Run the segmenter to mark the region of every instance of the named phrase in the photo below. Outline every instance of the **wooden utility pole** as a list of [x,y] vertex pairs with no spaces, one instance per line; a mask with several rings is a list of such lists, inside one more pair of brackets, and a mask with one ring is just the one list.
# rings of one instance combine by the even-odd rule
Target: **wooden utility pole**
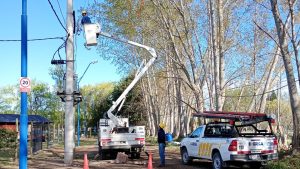
[[65,134],[64,141],[64,163],[68,165],[71,165],[73,161],[74,151],[75,144],[74,143],[75,125],[74,127],[74,109],[73,105],[74,101],[73,95],[74,87],[74,54],[74,41],[73,43],[74,38],[73,31],[74,27],[73,10],[73,0],[67,0],[67,30],[68,36],[66,44],[66,81],[65,92],[66,96],[65,105],[65,125],[64,130]]

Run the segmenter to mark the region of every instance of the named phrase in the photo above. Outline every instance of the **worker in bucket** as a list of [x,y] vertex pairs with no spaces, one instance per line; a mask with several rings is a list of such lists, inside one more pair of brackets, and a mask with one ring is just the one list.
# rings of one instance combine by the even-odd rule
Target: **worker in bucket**
[[159,149],[160,163],[159,167],[164,167],[165,165],[165,149],[166,145],[165,130],[164,132],[165,125],[164,123],[160,123],[159,125],[158,136],[157,140],[158,140]]
[[87,13],[84,9],[82,12],[82,16],[81,23],[82,25],[87,24],[91,24],[91,20],[90,19],[88,15],[87,17]]

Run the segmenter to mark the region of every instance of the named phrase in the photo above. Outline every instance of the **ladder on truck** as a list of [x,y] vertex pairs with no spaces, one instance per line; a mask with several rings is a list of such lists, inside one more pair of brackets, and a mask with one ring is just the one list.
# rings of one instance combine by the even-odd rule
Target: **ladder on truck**
[[192,115],[195,117],[200,117],[218,119],[227,119],[231,121],[232,122],[241,122],[241,124],[253,124],[265,121],[267,121],[270,123],[274,123],[275,121],[275,119],[273,115],[268,115],[263,113],[247,112],[233,112],[215,111],[205,111],[201,112],[195,113]]

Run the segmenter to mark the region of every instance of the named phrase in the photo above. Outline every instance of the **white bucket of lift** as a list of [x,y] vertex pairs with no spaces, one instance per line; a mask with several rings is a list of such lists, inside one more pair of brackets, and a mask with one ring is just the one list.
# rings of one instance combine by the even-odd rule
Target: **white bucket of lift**
[[100,25],[98,24],[84,24],[84,29],[86,42],[86,46],[96,46],[97,44],[97,33],[99,36],[100,30]]

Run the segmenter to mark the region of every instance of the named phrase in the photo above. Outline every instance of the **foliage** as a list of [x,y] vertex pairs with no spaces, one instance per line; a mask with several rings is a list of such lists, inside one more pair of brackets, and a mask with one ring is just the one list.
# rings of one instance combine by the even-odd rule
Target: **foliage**
[[[127,95],[125,99],[125,101],[121,110],[117,114],[120,116],[125,117],[129,117],[129,123],[132,125],[145,125],[144,110],[141,97],[141,92],[137,84]],[[131,75],[123,79],[115,86],[110,99],[111,103],[119,98],[119,97],[134,79],[134,75]]]
[[157,138],[152,136],[146,136],[145,140],[146,138],[146,143],[150,145],[157,145]]
[[57,66],[53,68],[51,68],[49,69],[49,73],[52,78],[56,83],[55,85],[56,89],[57,90],[61,92],[63,90],[64,84],[64,68],[61,66]]
[[7,114],[13,114],[18,110],[19,102],[20,98],[19,100],[17,89],[17,86],[5,86],[0,89],[0,113]]
[[0,129],[0,157],[9,157],[14,158],[17,146],[17,132],[12,131],[4,129]]
[[29,114],[33,114],[40,115],[49,119],[56,124],[58,123],[63,124],[63,118],[60,117],[64,114],[63,113],[62,104],[60,100],[56,95],[55,93],[50,91],[50,87],[45,83],[41,83],[33,81],[32,86],[32,88],[30,94],[28,95],[29,101],[28,100],[29,106]]
[[[231,110],[240,111],[247,111],[249,105],[251,101],[251,98],[249,97],[240,97],[242,98],[241,100],[239,96],[241,95],[241,93],[242,89],[238,88],[234,88],[236,89],[228,90],[226,92],[226,96],[228,96],[225,100],[223,108],[224,111],[233,111]],[[250,88],[245,88],[242,95],[245,96],[249,96],[253,95],[253,90]],[[235,106],[238,105],[238,107]]]
[[300,164],[300,162],[299,157],[300,159],[300,154],[298,154],[294,155],[286,156],[281,159],[277,161],[275,161],[269,162],[265,168],[268,169],[294,169],[299,168]]
[[109,97],[113,89],[114,85],[114,83],[103,83],[94,86],[90,85],[82,87],[81,91],[83,96],[83,101],[80,105],[83,110],[83,112],[86,112],[87,118],[87,122],[89,127],[93,127],[96,126],[99,121],[99,119],[103,117],[104,112],[106,112],[109,108],[110,101],[109,103],[108,98]]
[[[84,106],[84,111],[88,111],[88,126],[91,127],[96,126],[100,118],[103,118],[104,115],[109,109],[112,105],[113,101],[116,101],[122,93],[128,86],[132,81],[134,77],[132,75],[123,79],[119,82],[115,84],[111,83],[104,83],[94,86],[84,86],[81,90],[83,94],[84,98],[82,106]],[[140,91],[138,87],[134,87],[127,95],[124,103],[122,108],[119,113],[117,111],[118,107],[112,114],[123,117],[129,117],[130,125],[143,124],[144,118],[143,109],[143,105],[141,102],[141,98]]]
[[[53,122],[62,124],[63,122],[61,117],[63,113],[63,108],[62,104],[60,100],[55,93],[50,90],[50,86],[47,83],[37,82],[34,78],[31,83],[31,91],[28,95],[27,100],[28,98],[28,114],[40,115],[46,118],[48,118]],[[0,89],[0,113],[7,114],[15,114],[20,111],[20,100],[19,89],[18,91],[19,86],[15,85],[16,86],[6,86]]]

